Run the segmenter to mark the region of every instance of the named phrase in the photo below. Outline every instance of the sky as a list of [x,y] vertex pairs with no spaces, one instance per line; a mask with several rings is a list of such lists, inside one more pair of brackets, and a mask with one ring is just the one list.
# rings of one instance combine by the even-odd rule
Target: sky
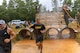
[[2,1],[3,0],[0,0],[0,6],[2,2]]
[[3,0],[0,0],[0,6],[1,4]]
[[52,10],[52,7],[51,0],[38,0],[40,1],[40,5],[41,4],[47,8],[47,10]]
[[[47,10],[52,10],[52,7],[51,0],[38,0],[41,2],[39,3],[46,7]],[[1,4],[3,0],[0,0],[0,6]],[[8,1],[10,0],[6,0]]]
[[[0,0],[0,6],[2,4],[3,0]],[[6,1],[8,2],[9,0]]]

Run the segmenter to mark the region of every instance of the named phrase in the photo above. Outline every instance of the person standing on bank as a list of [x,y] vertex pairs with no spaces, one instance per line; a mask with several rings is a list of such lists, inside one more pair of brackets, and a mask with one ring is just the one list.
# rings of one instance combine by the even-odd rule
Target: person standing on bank
[[41,24],[39,19],[36,19],[36,22],[33,26],[29,27],[34,29],[34,34],[36,41],[36,46],[37,44],[39,51],[40,49],[40,53],[42,53],[43,44],[42,46],[43,38],[43,34],[45,31],[45,26],[42,24]]
[[16,35],[11,28],[8,28],[4,20],[0,20],[0,53],[11,53],[11,46],[12,48],[11,44],[11,40],[16,37]]

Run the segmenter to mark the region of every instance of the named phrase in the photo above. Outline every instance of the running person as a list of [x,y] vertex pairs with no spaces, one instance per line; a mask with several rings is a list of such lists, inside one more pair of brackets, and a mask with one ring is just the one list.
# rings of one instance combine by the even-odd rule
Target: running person
[[16,35],[13,31],[12,29],[7,27],[5,21],[4,20],[0,20],[0,53],[11,53],[11,46],[12,48],[11,44],[11,40],[16,37]]
[[36,46],[37,44],[39,51],[40,49],[40,53],[42,53],[43,44],[42,46],[43,38],[43,34],[45,31],[45,26],[42,24],[41,24],[39,19],[36,19],[36,23],[32,26],[30,27],[34,29],[34,34],[36,41]]

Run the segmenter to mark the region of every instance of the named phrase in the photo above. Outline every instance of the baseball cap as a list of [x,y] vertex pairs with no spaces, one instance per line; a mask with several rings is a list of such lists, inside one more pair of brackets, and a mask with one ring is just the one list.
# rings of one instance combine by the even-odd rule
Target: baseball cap
[[0,24],[5,24],[5,21],[4,20],[0,20]]

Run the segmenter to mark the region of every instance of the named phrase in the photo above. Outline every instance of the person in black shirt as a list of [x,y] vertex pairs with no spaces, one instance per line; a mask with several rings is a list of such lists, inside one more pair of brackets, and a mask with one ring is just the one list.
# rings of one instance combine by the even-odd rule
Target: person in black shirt
[[36,23],[32,26],[30,27],[34,29],[34,34],[36,41],[36,45],[39,47],[37,48],[41,50],[40,53],[42,53],[42,48],[43,48],[42,44],[43,40],[43,34],[45,31],[45,26],[42,24],[41,24],[39,19],[36,19]]
[[62,9],[64,14],[64,19],[67,27],[69,23],[69,19],[68,21],[69,17],[67,13],[69,12],[69,8],[68,10],[67,5],[63,5]]
[[11,40],[16,37],[16,36],[12,29],[7,27],[5,21],[4,20],[0,20],[0,53],[11,53],[11,46],[12,48],[11,44]]

